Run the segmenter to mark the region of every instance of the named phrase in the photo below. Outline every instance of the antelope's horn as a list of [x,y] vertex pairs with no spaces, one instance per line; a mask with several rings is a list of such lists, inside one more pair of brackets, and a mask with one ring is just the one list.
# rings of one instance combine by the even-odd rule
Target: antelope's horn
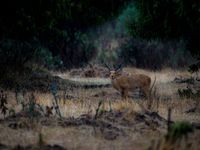
[[118,66],[117,64],[117,67],[114,67],[116,71],[117,70],[121,70],[122,68],[122,64],[121,62]]
[[111,71],[111,67],[109,66],[105,63],[104,62],[105,67],[110,71]]

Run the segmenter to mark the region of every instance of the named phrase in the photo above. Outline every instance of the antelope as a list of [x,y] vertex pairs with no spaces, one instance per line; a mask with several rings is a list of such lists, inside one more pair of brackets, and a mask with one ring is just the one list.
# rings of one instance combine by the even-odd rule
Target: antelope
[[121,93],[122,98],[126,98],[128,97],[128,93],[129,91],[133,91],[137,89],[138,88],[140,89],[146,98],[149,96],[150,87],[151,83],[151,78],[149,76],[142,74],[135,74],[123,73],[121,68],[116,69],[112,70],[108,67],[107,66],[108,70],[109,68],[110,74],[111,83],[113,87],[114,88]]

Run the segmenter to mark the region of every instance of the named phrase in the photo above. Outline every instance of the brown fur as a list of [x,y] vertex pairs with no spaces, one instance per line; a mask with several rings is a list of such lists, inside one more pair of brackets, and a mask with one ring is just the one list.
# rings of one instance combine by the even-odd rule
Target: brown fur
[[110,71],[110,75],[112,86],[121,93],[122,97],[125,98],[128,96],[128,92],[130,91],[134,91],[135,89],[140,88],[140,89],[143,93],[145,97],[148,97],[151,83],[151,78],[149,76],[142,74],[135,74],[123,73],[119,71]]

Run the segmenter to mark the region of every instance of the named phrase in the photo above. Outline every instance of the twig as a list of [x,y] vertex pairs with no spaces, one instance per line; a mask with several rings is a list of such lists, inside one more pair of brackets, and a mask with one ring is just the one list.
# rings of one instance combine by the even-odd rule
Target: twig
[[168,111],[167,125],[168,129],[167,127],[168,130],[168,134],[169,132],[171,127],[170,122],[171,124],[171,108],[169,108]]

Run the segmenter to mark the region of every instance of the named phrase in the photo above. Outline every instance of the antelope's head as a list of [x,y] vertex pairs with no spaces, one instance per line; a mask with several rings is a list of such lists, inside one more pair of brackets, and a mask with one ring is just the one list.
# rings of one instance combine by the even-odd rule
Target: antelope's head
[[121,70],[112,70],[114,71],[110,71],[110,79],[112,79],[113,80],[122,75],[122,74]]
[[115,69],[111,69],[106,63],[105,65],[106,67],[109,71],[110,75],[110,79],[113,80],[122,75],[122,69],[121,65],[122,64],[118,65],[118,67],[112,67]]

